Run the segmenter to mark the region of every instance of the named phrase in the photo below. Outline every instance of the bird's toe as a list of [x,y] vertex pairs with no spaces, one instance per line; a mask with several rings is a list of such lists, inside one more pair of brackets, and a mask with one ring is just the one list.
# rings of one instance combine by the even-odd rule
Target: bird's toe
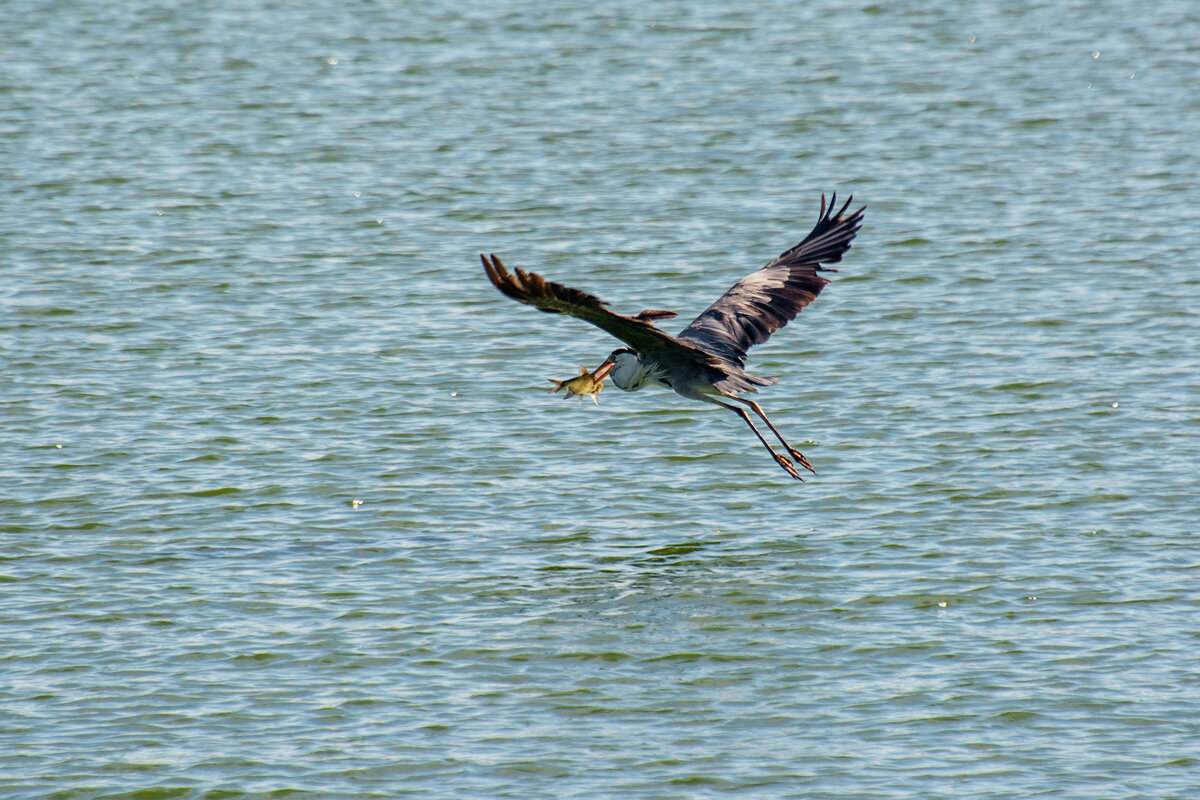
[[802,453],[793,448],[789,448],[789,453],[796,462],[814,474],[816,474],[816,470]]
[[791,462],[785,457],[776,453],[775,458],[778,464],[790,475],[798,481],[804,482],[803,478]]

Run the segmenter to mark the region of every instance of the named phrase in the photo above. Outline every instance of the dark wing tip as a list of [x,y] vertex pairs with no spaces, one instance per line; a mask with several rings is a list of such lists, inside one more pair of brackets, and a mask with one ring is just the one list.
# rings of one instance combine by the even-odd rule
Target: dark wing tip
[[841,261],[843,253],[849,249],[861,226],[865,205],[853,213],[846,214],[855,197],[851,195],[841,205],[837,204],[838,195],[834,191],[828,198],[822,193],[820,213],[814,228],[798,245],[782,253],[770,266],[786,262],[798,265],[809,265],[818,272],[827,271],[836,272],[830,265]]
[[607,304],[598,298],[585,292],[547,280],[535,272],[529,272],[517,267],[510,273],[495,254],[487,256],[480,254],[487,278],[505,296],[536,308],[547,313],[573,313],[576,309],[602,307]]
[[520,302],[526,303],[530,301],[529,293],[520,275],[521,270],[517,270],[518,274],[514,276],[507,271],[500,259],[493,254],[486,256],[481,253],[481,259],[487,276],[492,284],[504,295]]
[[821,208],[818,217],[819,222],[841,222],[847,219],[856,219],[861,216],[867,207],[866,204],[851,214],[849,218],[845,217],[845,213],[852,203],[854,198],[853,194],[849,195],[838,211],[834,214],[833,209],[836,205],[837,195],[836,190],[831,195],[827,206],[825,194],[821,195]]

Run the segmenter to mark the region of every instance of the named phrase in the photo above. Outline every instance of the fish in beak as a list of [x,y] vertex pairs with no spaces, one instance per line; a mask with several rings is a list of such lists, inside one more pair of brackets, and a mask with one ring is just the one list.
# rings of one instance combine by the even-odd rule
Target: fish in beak
[[554,393],[566,389],[567,397],[576,396],[581,397],[590,395],[598,406],[598,393],[603,387],[602,382],[612,369],[614,364],[611,359],[604,363],[593,372],[589,372],[586,367],[580,367],[580,374],[576,377],[569,379],[561,380],[549,379],[555,386],[550,391]]

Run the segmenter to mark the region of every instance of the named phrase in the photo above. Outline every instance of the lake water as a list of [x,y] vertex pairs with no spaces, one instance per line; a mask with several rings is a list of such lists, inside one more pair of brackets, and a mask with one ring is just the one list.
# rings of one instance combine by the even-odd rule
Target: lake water
[[[1200,19],[1191,0],[995,4],[948,0],[817,4],[457,2],[7,2],[0,66],[0,788],[3,798],[995,798],[1194,798],[1200,795],[1200,352],[1196,317],[1200,301]],[[480,251],[597,294],[619,311],[674,308],[685,323],[735,281],[801,239],[830,191],[869,204],[864,227],[831,286],[801,317],[750,356],[751,371],[782,378],[757,399],[820,471],[802,485],[787,478],[735,416],[658,391],[601,393],[599,407],[549,394],[547,380],[600,364],[615,342],[580,321],[540,314],[500,296],[482,276]]]

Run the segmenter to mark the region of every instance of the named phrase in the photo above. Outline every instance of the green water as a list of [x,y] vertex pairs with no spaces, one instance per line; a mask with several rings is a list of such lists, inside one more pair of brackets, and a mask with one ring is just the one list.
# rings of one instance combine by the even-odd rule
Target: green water
[[[840,5],[665,3],[43,3],[9,0],[0,63],[0,797],[78,798],[389,797],[724,798],[1188,798],[1197,796],[1200,730],[1198,489],[1200,364],[1197,338],[1200,124],[1194,52],[1200,25],[1190,3],[1048,2],[1018,7],[951,1]],[[750,370],[782,379],[757,399],[820,472],[801,486],[776,467],[734,415],[659,391],[601,393],[599,408],[547,394],[547,381],[599,363],[615,344],[599,330],[511,303],[483,279],[480,251],[597,294],[622,312],[669,307],[687,321],[735,281],[799,240],[832,190],[869,204],[865,225],[832,284],[800,318],[750,355]]]

